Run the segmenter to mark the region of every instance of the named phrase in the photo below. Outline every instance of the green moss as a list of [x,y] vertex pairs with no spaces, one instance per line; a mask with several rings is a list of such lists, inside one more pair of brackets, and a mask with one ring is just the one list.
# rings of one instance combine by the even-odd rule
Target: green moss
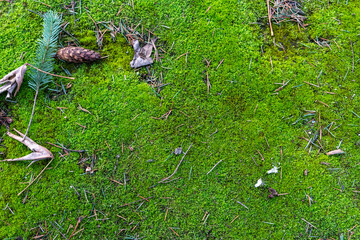
[[[100,3],[93,1],[82,1],[82,11],[77,10],[75,27],[72,14],[62,7],[64,3],[60,1],[43,1],[64,14],[64,20],[69,22],[67,30],[75,36],[81,46],[98,51],[107,58],[92,64],[80,65],[57,62],[56,74],[66,75],[61,66],[75,76],[75,80],[54,79],[58,86],[72,84],[65,96],[47,90],[40,95],[29,137],[49,148],[56,156],[49,169],[44,172],[40,180],[29,188],[26,203],[21,203],[26,195],[16,196],[31,178],[39,173],[48,162],[38,162],[27,168],[27,162],[1,163],[0,194],[0,210],[7,205],[14,211],[14,215],[7,209],[0,211],[0,236],[6,238],[22,236],[26,239],[42,234],[39,225],[44,229],[46,223],[50,239],[59,234],[50,221],[68,238],[73,229],[67,230],[81,216],[87,216],[77,229],[85,229],[76,236],[85,239],[95,238],[111,239],[128,235],[152,239],[177,237],[168,227],[176,231],[182,239],[222,238],[227,239],[308,239],[306,220],[317,226],[310,234],[319,238],[338,238],[354,226],[359,218],[358,203],[358,127],[360,119],[354,113],[360,114],[358,83],[359,49],[357,39],[360,5],[356,2],[319,1],[303,3],[310,24],[307,30],[300,30],[290,22],[275,27],[275,47],[265,20],[263,26],[251,24],[267,14],[265,1],[222,1],[217,3],[206,1],[134,1],[134,7],[123,5],[123,11],[116,16],[122,4],[107,0]],[[0,1],[0,54],[2,61],[0,68],[1,76],[34,58],[36,41],[41,32],[41,18],[25,9],[46,11],[47,7],[38,2],[26,1],[26,7],[18,1],[11,5]],[[95,35],[96,29],[87,12],[97,21],[124,20],[135,26],[141,21],[145,35],[149,29],[158,36],[157,46],[161,59],[149,69],[165,84],[158,96],[150,86],[139,77],[147,70],[133,71],[129,65],[134,51],[119,34],[115,43],[106,33],[103,49],[99,50]],[[14,122],[12,126],[24,132],[31,113],[33,93],[25,82],[16,98],[17,103],[8,103]],[[5,157],[10,158],[30,153],[26,147],[4,135]],[[193,145],[175,175],[176,180],[165,184],[156,184],[174,171],[182,156],[171,154],[180,145],[185,151],[192,142]],[[309,147],[301,137],[311,136],[322,128],[321,144],[325,150],[317,154],[318,148],[313,146],[309,155]],[[84,149],[88,153],[81,156],[73,151],[69,156],[59,157],[66,153],[46,143],[61,144],[71,149]],[[329,39],[331,48],[321,48],[313,40],[319,38]],[[268,186],[287,195],[268,199]],[[344,155],[328,156],[323,153],[338,148],[340,142]],[[275,165],[281,165],[281,174],[267,175],[267,171]],[[84,168],[92,164],[97,171],[93,175],[85,174]],[[259,177],[266,182],[265,188],[253,188]],[[352,72],[352,54],[349,37],[353,44],[355,68]],[[321,70],[320,89],[305,83],[317,84],[317,78]],[[124,204],[140,200],[141,196],[154,198],[124,206]],[[290,81],[281,91],[275,92],[283,81]],[[211,173],[206,174],[220,159],[224,159]],[[207,72],[211,87],[208,95],[206,84]],[[61,41],[64,46],[72,38],[67,36]],[[123,183],[126,178],[126,187],[113,182],[109,178]],[[166,120],[160,118],[171,109],[171,113]],[[211,213],[204,224],[203,217],[205,212]],[[27,52],[24,59],[18,60],[23,51]],[[91,112],[87,113],[78,109],[79,105]],[[307,110],[315,111],[314,115],[306,116]],[[330,133],[323,128],[332,123]],[[261,160],[257,150],[264,156],[265,161]],[[355,227],[353,239],[359,235]],[[209,69],[204,58],[211,62]],[[178,57],[188,51],[188,56]],[[313,199],[310,207],[308,196]],[[246,205],[248,209],[240,205],[237,201]],[[77,166],[80,159],[86,160]],[[303,176],[306,168],[309,175]],[[117,235],[121,228],[126,230]]]

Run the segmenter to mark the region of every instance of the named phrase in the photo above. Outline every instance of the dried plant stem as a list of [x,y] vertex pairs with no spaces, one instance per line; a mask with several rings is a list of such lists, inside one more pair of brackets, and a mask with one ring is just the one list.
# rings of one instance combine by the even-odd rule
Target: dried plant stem
[[51,163],[52,162],[54,158],[52,158],[49,162],[37,176],[28,186],[19,193],[18,192],[18,196],[20,195],[35,182],[39,177],[46,169]]
[[36,104],[37,98],[39,91],[39,89],[37,89],[34,99],[34,101],[32,111],[31,117],[26,131],[25,133],[22,141],[24,141],[27,135],[31,125],[33,118]]
[[35,69],[36,69],[36,70],[49,75],[62,78],[70,79],[74,80],[76,78],[72,77],[68,77],[55,74],[50,73],[42,70],[28,63],[25,63],[26,65],[31,67]]
[[184,155],[180,161],[174,172],[169,176],[165,178],[158,182],[159,183],[161,183],[167,180],[173,176],[177,171],[182,162],[190,149],[192,147],[193,143],[191,143],[191,144],[187,150],[184,154]]
[[274,35],[272,27],[271,18],[270,5],[269,0],[267,0],[268,15],[270,28],[271,32],[271,36],[275,36]]

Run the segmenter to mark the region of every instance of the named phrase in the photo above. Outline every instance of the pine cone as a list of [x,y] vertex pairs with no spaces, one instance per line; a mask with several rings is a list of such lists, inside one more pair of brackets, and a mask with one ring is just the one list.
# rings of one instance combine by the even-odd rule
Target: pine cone
[[62,60],[69,62],[79,63],[96,61],[97,60],[101,59],[101,55],[98,52],[80,47],[74,47],[68,46],[70,47],[65,47],[58,50],[56,54],[56,57]]

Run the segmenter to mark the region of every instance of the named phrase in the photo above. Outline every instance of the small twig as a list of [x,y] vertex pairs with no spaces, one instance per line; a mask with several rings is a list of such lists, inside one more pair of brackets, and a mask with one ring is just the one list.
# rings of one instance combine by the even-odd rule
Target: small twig
[[42,2],[38,2],[50,8],[51,8],[53,7],[49,5]]
[[84,218],[80,217],[79,218],[74,229],[72,233],[68,239],[68,240],[72,239],[71,238],[74,234],[79,224],[82,220]]
[[180,237],[179,234],[177,234],[170,226],[169,229],[173,231],[178,237]]
[[240,204],[241,204],[241,205],[247,209],[248,209],[248,207],[239,201],[236,202]]
[[208,175],[219,163],[223,161],[223,159],[221,160],[213,166],[213,168],[206,174]]
[[167,208],[165,216],[164,221],[166,221],[166,219],[168,212],[169,209]]
[[37,179],[46,169],[51,163],[52,162],[54,158],[52,158],[49,162],[37,176],[28,186],[19,193],[18,192],[18,196],[20,195],[29,187],[36,181],[34,180],[38,180]]
[[323,71],[322,68],[317,78],[317,83],[319,88],[320,87],[319,80],[320,77]]
[[185,53],[176,58],[175,60],[177,60],[183,56],[188,54],[188,52]]
[[36,69],[36,70],[49,75],[62,78],[70,79],[74,80],[76,78],[72,77],[68,77],[55,74],[50,73],[42,70],[28,63],[25,63],[25,65],[27,65],[35,69]]
[[207,73],[207,92],[209,95],[209,92],[211,85],[209,80],[208,71],[207,71],[206,75]]
[[210,10],[211,6],[209,6],[206,11],[205,14]]
[[263,156],[258,149],[257,151],[261,157],[262,159],[263,162],[265,160]]
[[51,145],[55,147],[63,149],[65,151],[71,152],[75,152],[82,153],[86,151],[84,150],[75,150],[69,149],[56,145],[49,142],[46,142],[46,143]]
[[223,58],[218,65],[216,69],[217,70],[223,62],[224,60],[224,58]]
[[107,178],[111,181],[117,183],[121,185],[122,185],[124,184],[120,182],[110,178]]
[[312,86],[318,87],[318,88],[320,87],[316,85],[305,81],[304,82]]
[[182,162],[190,149],[192,147],[193,143],[191,143],[191,144],[187,150],[184,154],[184,155],[177,166],[174,172],[169,176],[165,178],[158,182],[159,183],[163,182],[167,180],[173,176],[177,171]]
[[268,16],[271,33],[271,36],[275,36],[274,35],[271,22],[271,18],[270,5],[269,0],[267,0],[267,4]]
[[307,223],[311,226],[315,228],[316,229],[318,228],[316,227],[309,222],[307,221],[303,218],[300,219]]
[[239,216],[238,214],[230,223],[230,224],[234,222]]

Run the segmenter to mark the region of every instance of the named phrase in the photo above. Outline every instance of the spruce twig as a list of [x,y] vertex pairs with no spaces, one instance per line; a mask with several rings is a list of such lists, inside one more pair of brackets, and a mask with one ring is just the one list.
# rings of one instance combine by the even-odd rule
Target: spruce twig
[[[56,53],[58,37],[61,30],[61,17],[56,12],[50,11],[43,15],[43,33],[42,37],[38,42],[38,47],[34,65],[37,68],[49,73],[53,70],[53,58]],[[26,138],[32,122],[36,104],[37,99],[39,91],[46,88],[48,83],[52,82],[52,76],[40,71],[33,69],[29,75],[30,75],[29,85],[35,92],[34,102],[31,116],[28,127],[24,136],[23,140]]]

